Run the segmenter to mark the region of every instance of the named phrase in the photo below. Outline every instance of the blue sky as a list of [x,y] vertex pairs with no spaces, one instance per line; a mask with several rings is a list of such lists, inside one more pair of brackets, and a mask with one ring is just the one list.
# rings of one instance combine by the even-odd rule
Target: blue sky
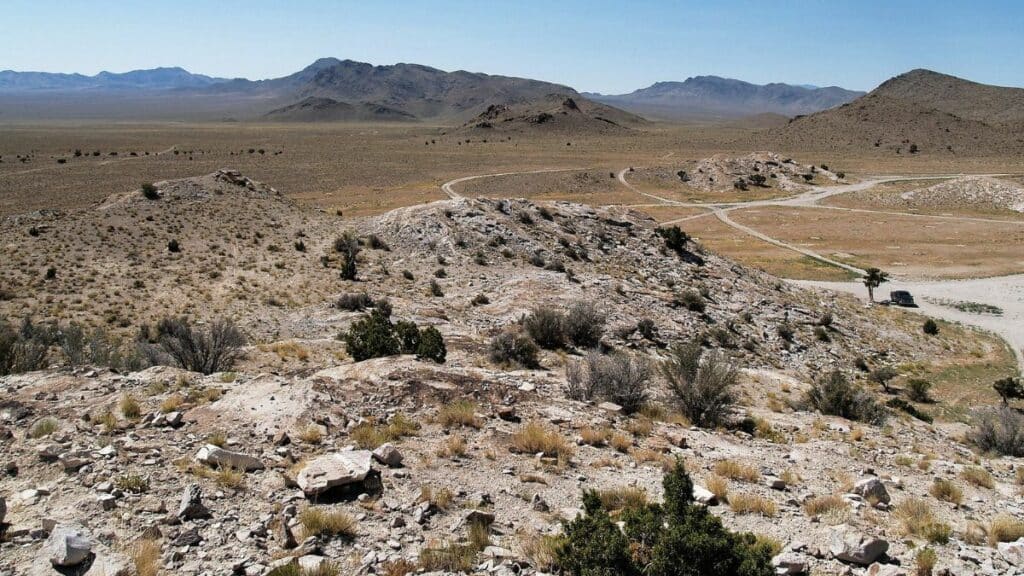
[[5,0],[0,7],[0,69],[93,73],[178,65],[195,72],[230,77],[268,78],[289,74],[326,55],[381,64],[415,62],[449,70],[457,69],[528,77],[563,83],[583,91],[624,92],[662,80],[682,80],[692,75],[713,74],[761,83],[776,81],[869,89],[895,74],[921,67],[999,85],[1024,86],[1024,1],[817,0],[593,1],[562,0],[478,1],[461,0],[413,1],[340,1],[178,0],[166,2],[87,0]]

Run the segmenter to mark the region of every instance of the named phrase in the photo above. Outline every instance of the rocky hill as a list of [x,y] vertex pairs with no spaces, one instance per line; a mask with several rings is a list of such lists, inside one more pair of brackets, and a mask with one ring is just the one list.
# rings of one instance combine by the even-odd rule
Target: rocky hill
[[927,153],[940,155],[1019,154],[1024,148],[1024,139],[1020,136],[1024,123],[1024,89],[989,86],[926,70],[915,70],[888,80],[868,94],[838,108],[794,119],[786,126],[765,131],[763,140],[773,145],[790,148],[820,147],[836,150],[852,150],[907,154]]
[[763,114],[776,114],[791,116],[822,111],[851,101],[864,94],[836,87],[817,88],[777,83],[758,85],[738,80],[713,76],[690,77],[683,82],[660,82],[628,94],[614,95],[586,94],[597,101],[616,106],[635,113],[669,119],[724,119]]
[[492,133],[555,133],[569,135],[623,133],[647,124],[642,118],[615,108],[564,94],[549,94],[545,98],[517,104],[492,104],[480,114],[462,126],[460,131],[483,134]]
[[275,121],[306,122],[372,121],[401,122],[416,120],[414,116],[401,111],[381,105],[364,103],[354,105],[328,98],[316,97],[309,97],[297,103],[272,110],[264,115],[265,119]]
[[[119,193],[85,212],[8,217],[0,227],[0,273],[8,279],[0,310],[9,319],[33,318],[11,340],[50,344],[43,369],[0,377],[0,570],[15,574],[210,574],[491,573],[504,575],[552,573],[563,523],[579,515],[583,489],[599,489],[616,519],[626,507],[661,499],[663,470],[683,461],[697,485],[693,496],[731,529],[752,532],[771,548],[778,574],[900,573],[926,545],[936,550],[936,568],[956,573],[1009,573],[1020,560],[1012,545],[995,546],[1020,517],[1019,459],[978,456],[961,442],[966,425],[945,421],[930,425],[893,408],[885,425],[816,413],[805,402],[813,383],[833,369],[868,387],[860,367],[982,362],[991,344],[944,323],[940,335],[924,335],[917,321],[840,296],[803,290],[710,253],[684,235],[659,230],[652,219],[634,210],[514,199],[459,199],[402,208],[373,218],[350,219],[298,207],[267,186],[228,169],[217,173]],[[119,349],[172,345],[137,330],[163,316],[184,314],[200,333],[231,318],[247,338],[238,361],[202,372],[115,362],[104,333],[123,337]],[[659,366],[690,341],[733,393],[720,428],[694,426]],[[421,339],[433,328],[446,345],[441,364],[418,352],[355,360],[369,340],[351,337],[375,318],[373,342],[404,346],[411,325]],[[585,374],[603,374],[624,385],[587,392]],[[70,346],[71,320],[88,328],[88,345]],[[936,477],[953,483],[961,495],[933,496]],[[946,406],[917,401],[909,406],[934,414]],[[872,405],[876,394],[859,392],[858,407]]]

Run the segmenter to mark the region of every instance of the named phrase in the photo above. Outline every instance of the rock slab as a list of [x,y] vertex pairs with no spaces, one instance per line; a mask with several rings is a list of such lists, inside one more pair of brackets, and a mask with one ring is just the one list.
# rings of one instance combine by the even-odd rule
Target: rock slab
[[351,450],[353,451],[338,452],[324,455],[313,460],[299,472],[296,481],[307,497],[316,496],[334,488],[363,481],[370,472],[372,455],[370,451],[364,450]]
[[56,567],[69,567],[76,566],[88,559],[92,551],[92,543],[78,529],[66,526],[59,526],[54,528],[44,545],[45,553],[51,564]]

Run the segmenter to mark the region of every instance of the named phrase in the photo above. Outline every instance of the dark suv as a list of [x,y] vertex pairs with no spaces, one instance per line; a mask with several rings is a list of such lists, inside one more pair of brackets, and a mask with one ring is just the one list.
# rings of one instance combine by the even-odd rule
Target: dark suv
[[890,292],[890,302],[894,305],[905,307],[917,307],[913,297],[908,291],[899,290]]

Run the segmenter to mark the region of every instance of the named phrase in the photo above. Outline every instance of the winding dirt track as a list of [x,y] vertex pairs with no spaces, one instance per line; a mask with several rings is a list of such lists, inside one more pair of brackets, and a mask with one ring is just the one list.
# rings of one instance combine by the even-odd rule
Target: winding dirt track
[[[1023,372],[1024,368],[1024,274],[1000,277],[962,280],[917,282],[892,279],[886,288],[892,290],[908,290],[917,297],[920,307],[917,312],[945,320],[974,326],[997,334],[1009,343]],[[626,189],[655,202],[636,206],[673,206],[702,209],[707,212],[662,223],[673,224],[710,216],[714,216],[724,223],[746,234],[784,249],[796,252],[825,264],[843,269],[858,275],[864,275],[864,270],[829,258],[808,249],[790,244],[732,220],[727,213],[736,209],[769,206],[799,207],[959,221],[1024,225],[1024,221],[921,214],[827,206],[818,203],[825,198],[869,189],[879,184],[896,180],[925,180],[956,177],[963,174],[915,176],[881,176],[853,184],[811,188],[806,192],[786,198],[745,202],[717,203],[692,203],[682,202],[638,189],[626,180],[629,167],[618,172],[617,179]],[[865,297],[867,292],[859,280],[847,282],[825,282],[786,280],[800,286],[846,292]],[[451,199],[463,198],[452,186],[474,179],[510,175],[579,170],[571,168],[488,174],[464,177],[444,183],[441,188]],[[984,315],[965,312],[937,302],[980,302],[997,306],[1003,310],[1003,315]],[[1005,176],[1005,174],[987,174],[984,176]]]

